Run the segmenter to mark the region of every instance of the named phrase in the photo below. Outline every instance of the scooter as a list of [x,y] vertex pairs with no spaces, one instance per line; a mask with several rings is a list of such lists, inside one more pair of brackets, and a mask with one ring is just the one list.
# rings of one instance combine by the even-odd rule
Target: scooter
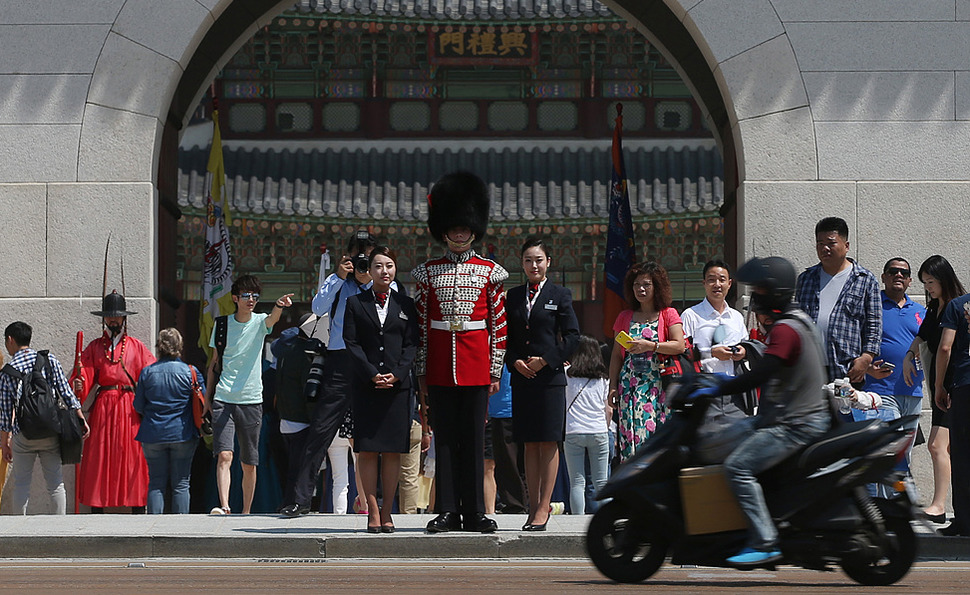
[[[840,424],[758,478],[779,534],[779,545],[784,559],[764,567],[774,570],[777,563],[817,570],[832,570],[836,564],[852,579],[864,585],[890,585],[905,577],[917,555],[917,540],[910,522],[914,519],[914,499],[901,473],[893,469],[904,456],[913,433],[902,429],[912,416],[888,422],[873,420]],[[620,583],[637,583],[650,578],[670,556],[671,564],[729,567],[725,560],[745,546],[746,524],[718,466],[696,468],[692,445],[710,399],[687,399],[695,389],[713,382],[707,374],[693,374],[671,384],[667,391],[668,419],[634,456],[617,469],[595,498],[608,501],[592,517],[586,536],[586,549],[595,566],[607,577]],[[870,498],[865,484],[877,482],[893,486],[896,495],[893,499]]]

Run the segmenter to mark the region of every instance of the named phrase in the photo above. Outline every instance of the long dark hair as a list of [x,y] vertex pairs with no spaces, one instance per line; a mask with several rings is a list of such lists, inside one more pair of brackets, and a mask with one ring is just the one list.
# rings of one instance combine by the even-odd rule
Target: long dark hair
[[607,378],[607,371],[599,342],[594,338],[585,334],[580,336],[577,348],[570,359],[571,365],[567,371],[568,375],[572,377],[597,379],[598,378]]
[[[934,277],[940,284],[942,291],[937,310],[941,312],[948,302],[967,293],[951,265],[942,255],[933,255],[925,260],[919,268],[918,275],[921,281],[924,273]],[[925,296],[928,304],[932,299],[927,292]]]

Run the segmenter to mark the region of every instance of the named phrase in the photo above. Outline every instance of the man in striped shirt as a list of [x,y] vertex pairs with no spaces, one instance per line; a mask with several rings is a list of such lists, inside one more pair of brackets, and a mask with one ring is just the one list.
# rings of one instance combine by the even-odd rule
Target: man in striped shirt
[[[4,459],[12,464],[14,510],[22,515],[26,513],[35,458],[39,458],[55,514],[66,515],[66,495],[62,478],[59,435],[36,439],[29,439],[22,435],[14,411],[20,390],[21,381],[3,372],[0,376],[0,447]],[[32,336],[32,328],[25,322],[14,322],[6,327],[4,334],[5,348],[12,358],[9,365],[25,376],[24,382],[28,382],[38,356],[37,352],[29,346]],[[52,354],[48,354],[48,363],[43,372],[57,400],[63,400],[69,408],[76,412],[82,423],[84,438],[89,434],[89,428],[80,409],[81,405],[74,394],[59,362]]]

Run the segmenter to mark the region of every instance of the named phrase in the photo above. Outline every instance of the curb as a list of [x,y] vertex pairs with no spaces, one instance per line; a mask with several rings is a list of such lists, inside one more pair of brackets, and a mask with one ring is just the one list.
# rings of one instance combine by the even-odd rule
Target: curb
[[[146,535],[142,536],[6,536],[0,540],[0,559],[85,558],[174,558],[279,559],[283,558],[322,559],[515,559],[586,558],[584,534],[519,535],[435,535],[399,533],[393,536],[349,535],[319,537],[305,536],[275,536],[271,537]],[[920,536],[918,561],[970,561],[970,537]]]

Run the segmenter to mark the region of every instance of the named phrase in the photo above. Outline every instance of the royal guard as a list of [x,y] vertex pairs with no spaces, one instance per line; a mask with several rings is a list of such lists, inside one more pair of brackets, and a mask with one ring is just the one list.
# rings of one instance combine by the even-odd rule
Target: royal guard
[[434,238],[448,247],[445,255],[417,266],[412,273],[417,283],[415,304],[419,315],[421,334],[416,366],[420,390],[430,398],[431,426],[435,433],[436,465],[436,501],[438,516],[428,523],[427,530],[433,533],[460,530],[489,533],[497,529],[495,521],[485,516],[484,491],[484,432],[488,396],[498,390],[505,352],[506,326],[503,284],[509,273],[498,264],[475,253],[472,244],[484,239],[488,223],[489,199],[486,185],[479,177],[467,172],[457,172],[445,176],[435,183],[429,197],[429,231]]
[[132,506],[132,512],[144,512],[147,501],[148,470],[141,446],[135,439],[141,421],[133,406],[134,389],[143,368],[155,362],[155,358],[142,342],[127,335],[127,316],[137,313],[127,310],[124,296],[114,291],[103,297],[101,310],[91,313],[102,318],[104,331],[102,336],[92,341],[81,354],[80,375],[76,371],[71,380],[74,391],[89,414],[90,436],[84,441],[80,468],[78,494],[80,502],[91,507],[92,512],[103,512],[103,507]]

